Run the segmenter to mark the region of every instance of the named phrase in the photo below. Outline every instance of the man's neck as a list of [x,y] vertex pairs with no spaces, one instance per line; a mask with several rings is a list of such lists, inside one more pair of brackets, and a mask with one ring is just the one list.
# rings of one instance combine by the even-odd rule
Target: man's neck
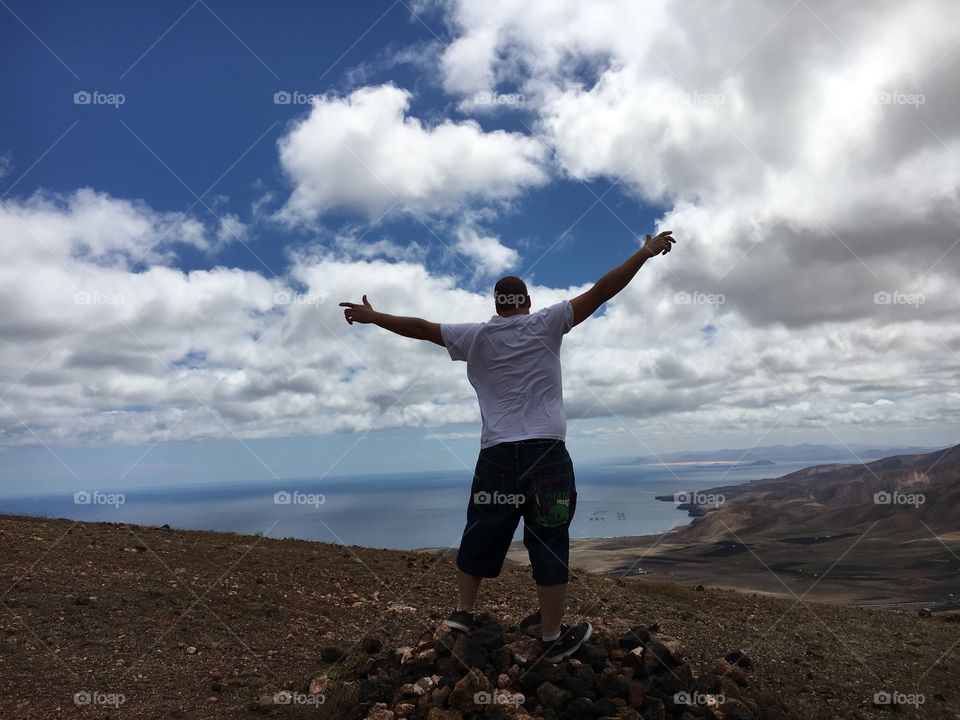
[[505,312],[501,313],[497,313],[499,317],[507,318],[512,317],[519,315],[529,315],[529,309],[523,308],[524,309],[519,309]]

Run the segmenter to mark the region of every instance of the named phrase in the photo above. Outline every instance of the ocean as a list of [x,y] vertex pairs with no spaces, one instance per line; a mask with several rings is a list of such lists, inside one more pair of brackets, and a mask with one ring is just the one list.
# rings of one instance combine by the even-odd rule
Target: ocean
[[[281,480],[266,482],[133,489],[85,488],[77,492],[30,497],[0,497],[0,513],[153,525],[168,524],[174,528],[240,532],[390,549],[444,548],[457,546],[464,527],[471,480],[470,472],[439,471]],[[698,491],[782,475],[809,466],[809,462],[755,466],[675,465],[602,465],[575,464],[578,495],[576,512],[571,527],[571,538],[596,538],[654,534],[691,521],[685,512],[677,510],[674,503],[655,500],[655,496]],[[522,521],[515,539],[521,539]]]

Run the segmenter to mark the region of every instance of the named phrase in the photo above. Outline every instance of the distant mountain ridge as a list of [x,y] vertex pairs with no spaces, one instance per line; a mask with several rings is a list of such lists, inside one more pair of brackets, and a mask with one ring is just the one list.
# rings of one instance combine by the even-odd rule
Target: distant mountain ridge
[[624,464],[646,465],[667,462],[709,462],[713,461],[753,463],[758,464],[764,461],[781,462],[841,462],[860,463],[892,456],[921,454],[935,451],[937,448],[911,446],[886,448],[859,444],[845,445],[814,444],[805,443],[791,446],[781,444],[741,449],[727,449],[708,451],[684,451],[637,457],[626,461]]
[[[959,445],[933,452],[898,455],[860,464],[831,464],[814,466],[772,479],[755,480],[744,484],[716,487],[678,506],[698,518],[692,523],[673,532],[689,540],[737,534],[822,533],[836,532],[838,528],[855,528],[878,522],[887,536],[914,531],[925,525],[929,531],[948,534],[960,528],[960,449]],[[723,502],[716,507],[702,501],[709,496],[722,496]],[[662,500],[674,500],[661,495]]]
[[657,497],[687,511],[694,520],[656,536],[576,541],[570,555],[580,566],[618,576],[642,566],[645,576],[695,584],[723,583],[728,586],[801,598],[809,596],[828,601],[917,609],[930,613],[960,611],[960,445],[931,452],[899,454],[862,463],[824,463],[776,477],[705,489],[676,488],[676,494]]

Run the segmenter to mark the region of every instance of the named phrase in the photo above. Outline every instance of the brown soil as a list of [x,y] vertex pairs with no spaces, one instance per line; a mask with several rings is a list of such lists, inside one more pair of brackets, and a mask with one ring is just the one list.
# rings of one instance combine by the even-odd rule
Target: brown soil
[[[335,697],[324,705],[263,707],[259,701],[283,688],[306,693],[311,679],[336,665],[320,659],[321,647],[336,644],[356,655],[362,638],[373,634],[389,646],[411,645],[450,611],[453,594],[453,565],[451,557],[209,532],[0,515],[0,605],[0,718],[151,718],[340,717]],[[919,711],[908,706],[896,713],[902,717],[960,718],[960,622],[948,614],[920,618],[914,612],[884,611],[781,598],[636,578],[621,581],[577,570],[570,584],[570,611],[618,631],[653,622],[682,642],[682,652],[697,670],[731,649],[743,649],[753,658],[752,685],[755,696],[773,698],[796,718],[888,718],[892,710],[873,706],[874,694],[883,691],[924,696]],[[481,590],[482,608],[512,623],[536,607],[535,592],[526,567],[510,566]],[[74,695],[97,692],[98,701],[124,696],[121,705],[75,704]]]

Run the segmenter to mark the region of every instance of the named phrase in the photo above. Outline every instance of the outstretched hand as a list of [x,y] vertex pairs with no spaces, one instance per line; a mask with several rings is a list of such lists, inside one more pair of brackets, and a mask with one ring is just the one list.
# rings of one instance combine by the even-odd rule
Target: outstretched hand
[[346,308],[344,311],[345,320],[351,325],[355,322],[364,324],[373,322],[373,317],[375,312],[366,295],[363,295],[361,304],[346,302],[339,303],[339,306]]
[[651,257],[658,255],[664,255],[670,252],[672,246],[676,241],[672,236],[672,230],[664,231],[653,237],[646,233],[644,247],[649,250]]

